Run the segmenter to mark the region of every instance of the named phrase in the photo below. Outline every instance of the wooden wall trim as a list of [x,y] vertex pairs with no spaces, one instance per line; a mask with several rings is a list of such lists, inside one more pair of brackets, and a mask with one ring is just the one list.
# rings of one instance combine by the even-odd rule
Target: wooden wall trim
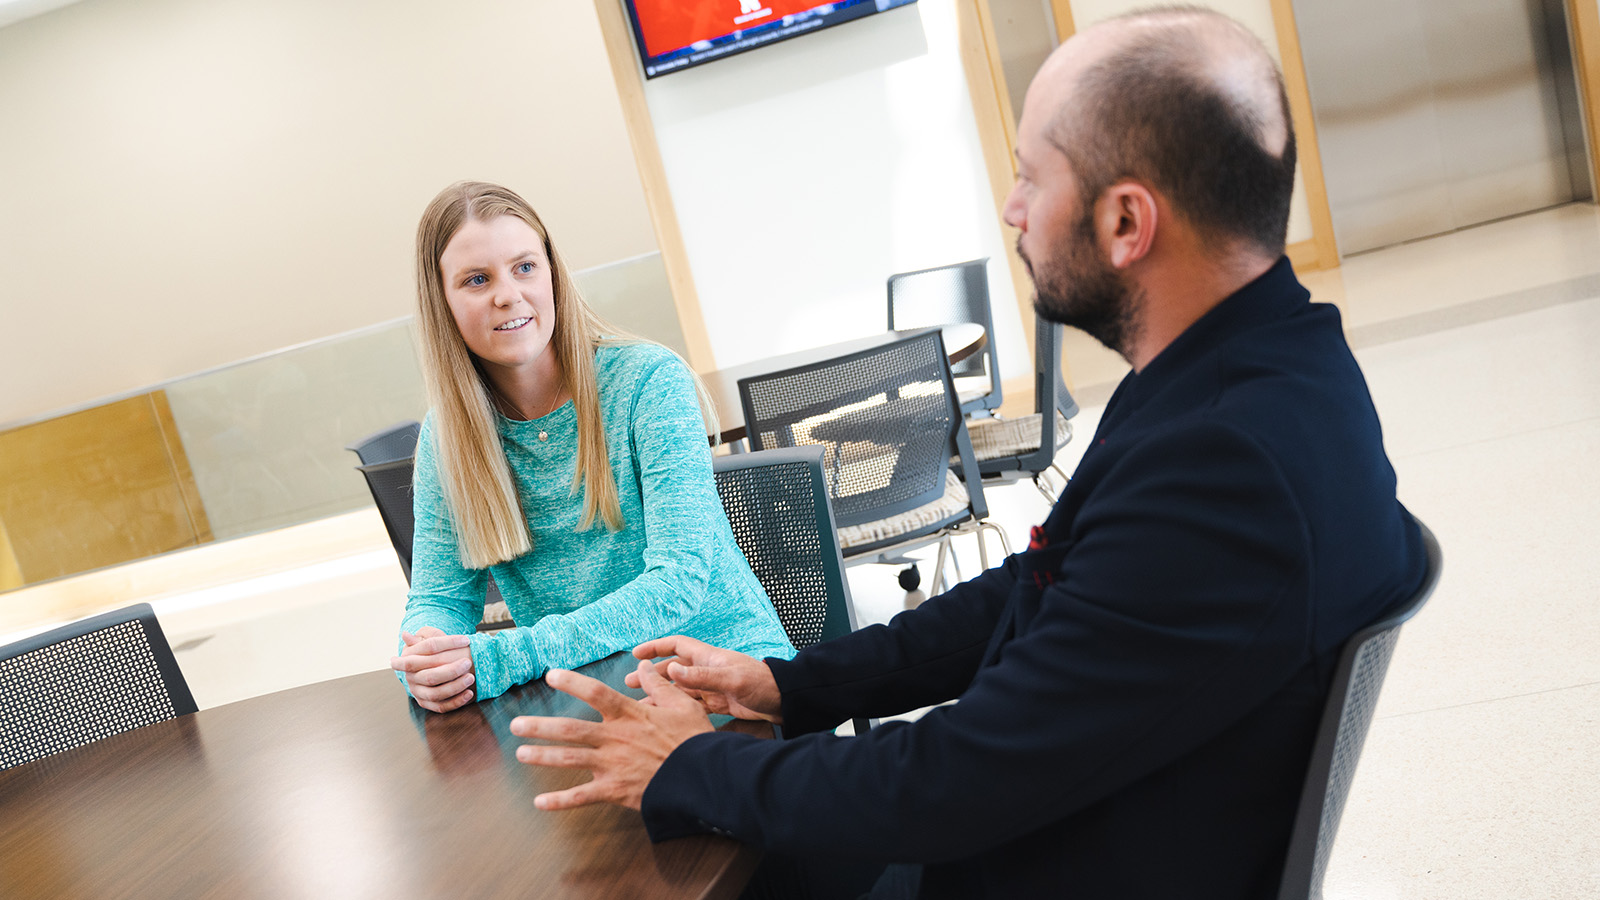
[[1594,0],[1567,0],[1568,23],[1586,133],[1591,184],[1596,194],[1600,198],[1600,5]]
[[1054,20],[1058,44],[1065,41],[1075,33],[1075,26],[1069,0],[1049,0],[1049,4]]
[[1310,239],[1289,244],[1285,247],[1285,254],[1290,260],[1296,272],[1303,273],[1329,267],[1321,264],[1320,251],[1315,240]]
[[643,77],[635,57],[632,31],[619,0],[594,0],[595,7],[638,171],[688,353],[688,361],[696,371],[707,372],[717,367],[682,236],[644,91]]
[[957,16],[959,48],[996,213],[1005,236],[1006,259],[1012,280],[1030,359],[1033,355],[1034,327],[1031,279],[1009,236],[1009,228],[1003,221],[1005,203],[1015,179],[1015,119],[1011,112],[987,0],[954,0]]
[[1312,222],[1312,239],[1287,248],[1296,269],[1302,271],[1338,267],[1339,258],[1327,196],[1320,153],[1292,0],[1270,0],[1286,91],[1296,134],[1298,158],[1308,209]]

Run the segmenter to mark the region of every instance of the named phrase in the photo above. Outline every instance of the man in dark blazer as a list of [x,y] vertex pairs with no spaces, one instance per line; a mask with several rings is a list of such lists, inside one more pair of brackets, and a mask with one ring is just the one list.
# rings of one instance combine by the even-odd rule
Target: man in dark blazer
[[[1399,503],[1372,402],[1332,307],[1312,304],[1282,254],[1296,157],[1282,82],[1268,53],[1240,26],[1214,12],[1169,10],[1118,19],[1083,31],[1051,56],[1029,90],[1018,138],[1019,178],[1005,210],[1036,284],[1038,314],[1082,328],[1123,355],[1134,369],[1117,389],[1073,478],[1024,553],[891,621],[803,651],[792,661],[752,659],[679,637],[639,647],[644,704],[569,672],[550,672],[549,683],[598,707],[602,723],[526,717],[512,724],[515,735],[567,743],[519,747],[523,762],[592,769],[594,781],[536,800],[546,810],[606,801],[640,808],[653,839],[705,832],[731,835],[789,859],[892,863],[874,897],[1273,898],[1312,740],[1340,644],[1414,591],[1426,566],[1417,526]],[[766,741],[710,731],[705,709],[782,722],[786,741]],[[911,723],[889,722],[861,737],[835,737],[830,730],[851,717],[885,716],[952,700]]]

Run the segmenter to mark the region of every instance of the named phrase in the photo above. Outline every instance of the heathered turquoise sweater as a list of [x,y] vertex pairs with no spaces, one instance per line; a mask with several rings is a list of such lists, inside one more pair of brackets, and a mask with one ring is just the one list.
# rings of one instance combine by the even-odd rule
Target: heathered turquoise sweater
[[[755,656],[791,658],[794,654],[771,603],[736,545],[713,483],[711,458],[691,376],[677,356],[654,344],[625,344],[598,348],[595,365],[608,451],[625,525],[615,533],[600,525],[577,532],[583,498],[571,490],[577,450],[575,408],[570,401],[542,418],[525,422],[499,417],[499,429],[531,533],[533,549],[522,557],[478,571],[463,566],[438,478],[430,413],[419,438],[414,472],[415,514],[412,584],[401,630],[412,632],[430,625],[452,634],[470,634],[478,700],[490,699],[553,668],[573,668],[658,637],[679,633]],[[518,627],[476,634],[491,573]]]

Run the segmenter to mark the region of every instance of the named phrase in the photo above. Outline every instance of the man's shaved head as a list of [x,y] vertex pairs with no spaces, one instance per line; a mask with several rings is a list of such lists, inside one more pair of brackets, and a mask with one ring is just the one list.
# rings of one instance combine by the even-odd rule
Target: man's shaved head
[[1087,203],[1116,181],[1131,177],[1158,189],[1208,241],[1243,241],[1273,256],[1283,252],[1297,150],[1286,95],[1276,64],[1259,40],[1236,22],[1214,11],[1195,7],[1166,7],[1113,18],[1083,31],[1048,60],[1039,78],[1057,80],[1053,94],[1066,97],[1053,114],[1049,138],[1071,161]]

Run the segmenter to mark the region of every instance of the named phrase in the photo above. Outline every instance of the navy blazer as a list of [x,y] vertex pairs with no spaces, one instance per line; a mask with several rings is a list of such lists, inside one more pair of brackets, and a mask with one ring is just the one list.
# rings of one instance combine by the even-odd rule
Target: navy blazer
[[[1414,591],[1426,566],[1417,525],[1398,501],[1375,410],[1332,307],[1312,303],[1285,259],[1193,324],[1144,369],[1121,382],[1075,475],[1025,552],[907,613],[769,665],[782,692],[785,742],[714,733],[694,737],[671,754],[644,794],[643,817],[654,840],[711,830],[796,856],[847,856],[925,864],[922,897],[1273,898],[1318,718],[1342,642]],[[858,738],[827,733],[851,716],[884,716],[951,700],[914,723],[887,723]]]

